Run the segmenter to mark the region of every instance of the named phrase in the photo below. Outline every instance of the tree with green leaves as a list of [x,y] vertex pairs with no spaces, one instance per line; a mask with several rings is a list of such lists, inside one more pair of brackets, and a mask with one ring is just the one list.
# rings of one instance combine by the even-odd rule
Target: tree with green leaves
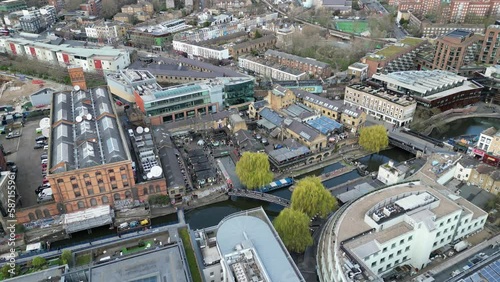
[[236,173],[240,180],[243,185],[250,189],[256,189],[261,187],[267,184],[273,180],[273,175],[270,170],[270,166],[267,155],[263,153],[245,152],[237,163],[236,166]]
[[311,235],[309,231],[309,225],[310,221],[309,217],[305,214],[299,211],[288,208],[284,208],[280,213],[274,220],[273,223],[274,227],[278,233],[283,242],[289,251],[300,253],[304,252],[308,246],[310,246],[314,243]]
[[381,150],[386,148],[389,144],[387,129],[382,125],[375,125],[373,126],[365,127],[360,130],[359,137],[359,142],[358,140],[359,145],[369,152],[373,152],[377,153]]
[[34,257],[32,261],[32,265],[35,269],[39,270],[43,268],[47,263],[46,259],[42,257]]
[[61,262],[63,265],[66,264],[70,265],[72,261],[72,252],[69,250],[64,250],[61,255],[60,258]]
[[323,185],[319,177],[306,177],[298,182],[292,194],[291,201],[291,208],[304,213],[310,218],[318,215],[323,218],[327,216],[332,211],[337,208],[338,204],[336,200],[328,190]]

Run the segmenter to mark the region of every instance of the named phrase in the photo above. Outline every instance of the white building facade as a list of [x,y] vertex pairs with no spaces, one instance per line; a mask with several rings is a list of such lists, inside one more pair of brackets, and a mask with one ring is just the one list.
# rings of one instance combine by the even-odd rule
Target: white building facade
[[416,109],[417,103],[412,97],[400,97],[386,93],[383,89],[374,89],[368,86],[355,84],[346,87],[345,92],[344,103],[357,107],[360,107],[368,114],[392,124],[403,126],[410,124]]
[[389,161],[389,162],[380,166],[379,167],[378,173],[377,175],[377,179],[387,185],[392,185],[400,182],[404,180],[406,175],[407,167],[403,165],[397,166],[396,167],[393,161]]
[[228,48],[223,47],[216,49],[213,48],[200,46],[184,42],[177,41],[173,41],[173,48],[174,50],[186,53],[190,57],[200,57],[208,59],[213,59],[222,60],[230,58]]
[[130,55],[128,51],[120,49],[115,49],[108,47],[91,49],[93,48],[74,47],[66,44],[60,45],[55,45],[18,38],[5,37],[0,39],[0,52],[9,54],[15,56],[23,56],[28,58],[62,66],[66,66],[70,65],[82,67],[85,72],[93,72],[110,71],[123,69],[130,65]]
[[319,280],[323,282],[340,281],[351,281],[354,276],[357,281],[383,281],[381,277],[401,265],[411,265],[416,271],[421,269],[431,262],[430,256],[432,252],[458,239],[482,230],[488,214],[466,200],[453,194],[445,195],[417,181],[412,183],[398,184],[364,196],[342,208],[328,220],[327,225],[321,235],[317,253],[318,271]]
[[259,75],[269,77],[273,79],[280,80],[303,80],[308,78],[310,76],[305,72],[298,71],[292,70],[285,70],[279,69],[273,66],[269,66],[263,63],[252,60],[248,58],[242,57],[238,57],[238,66],[248,71],[252,71]]

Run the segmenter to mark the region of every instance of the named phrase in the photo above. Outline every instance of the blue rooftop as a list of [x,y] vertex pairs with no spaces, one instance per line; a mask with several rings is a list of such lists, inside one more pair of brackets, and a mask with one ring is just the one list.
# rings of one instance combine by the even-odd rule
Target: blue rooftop
[[259,112],[259,114],[262,118],[267,120],[276,126],[280,126],[283,121],[283,118],[279,116],[279,114],[275,112],[268,108],[264,108],[263,110]]
[[326,135],[337,130],[337,131],[342,129],[343,125],[340,123],[327,117],[323,116],[313,120],[307,121],[307,124],[319,131],[323,134]]

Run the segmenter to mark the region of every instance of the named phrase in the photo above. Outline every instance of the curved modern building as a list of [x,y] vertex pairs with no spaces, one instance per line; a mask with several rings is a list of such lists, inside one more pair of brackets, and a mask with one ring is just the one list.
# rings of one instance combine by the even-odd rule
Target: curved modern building
[[317,251],[318,275],[321,282],[341,281],[382,281],[383,277],[391,274],[392,270],[399,266],[408,266],[415,270],[420,270],[430,262],[431,253],[459,239],[483,229],[488,214],[463,198],[444,190],[436,190],[419,182],[412,182],[391,186],[368,194],[341,207],[334,215],[330,217],[322,232]]

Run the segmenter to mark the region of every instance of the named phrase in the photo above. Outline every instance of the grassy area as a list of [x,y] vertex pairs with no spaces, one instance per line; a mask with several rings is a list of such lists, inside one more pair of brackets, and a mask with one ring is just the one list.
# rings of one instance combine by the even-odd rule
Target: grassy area
[[154,245],[153,241],[144,241],[144,245],[140,247],[139,246],[132,248],[128,249],[126,248],[122,248],[121,250],[124,255],[129,254],[135,253],[138,252],[145,250],[147,246],[151,247]]
[[423,40],[419,38],[418,38],[407,37],[400,41],[400,42],[411,46],[415,46],[421,43]]
[[75,264],[76,266],[80,266],[87,265],[91,263],[91,254],[89,253],[90,254],[85,254],[76,256],[76,260]]
[[183,228],[179,229],[179,234],[182,240],[188,263],[193,281],[194,282],[202,282],[201,274],[200,273],[195,255],[191,243],[190,237],[187,228]]
[[351,33],[360,34],[368,30],[368,23],[365,21],[339,21],[337,22],[336,23],[336,29],[345,32]]
[[48,261],[48,266],[50,267],[54,266],[58,266],[60,263],[60,259],[58,258],[59,259],[55,259]]
[[[406,46],[391,45],[376,52],[376,55],[383,56],[387,58],[389,58],[398,54],[409,48]],[[408,37],[404,39],[399,42],[410,46],[415,46],[422,42],[424,40],[417,38],[412,38]]]

